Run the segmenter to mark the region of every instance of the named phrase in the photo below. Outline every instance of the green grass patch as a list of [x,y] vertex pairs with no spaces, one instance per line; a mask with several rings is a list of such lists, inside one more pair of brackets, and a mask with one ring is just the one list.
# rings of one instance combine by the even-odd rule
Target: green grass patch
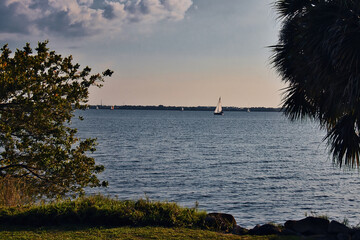
[[147,200],[129,201],[122,201],[106,197],[99,195],[91,196],[79,198],[75,200],[62,200],[51,203],[13,207],[0,207],[0,224],[5,225],[38,226],[75,225],[106,226],[153,226],[176,227],[204,227],[204,222],[207,212],[199,211],[195,208],[184,208],[174,203],[162,202],[155,202]]
[[74,200],[60,200],[55,202],[43,204],[29,205],[14,207],[0,207],[0,239],[97,239],[183,239],[242,239],[250,240],[257,239],[261,240],[272,239],[284,240],[287,239],[299,239],[295,238],[272,236],[239,236],[231,234],[227,234],[215,231],[218,228],[212,228],[205,226],[206,212],[197,210],[196,208],[184,208],[174,203],[162,202],[155,202],[147,200],[129,201],[122,201],[98,195],[79,198]]
[[92,240],[115,239],[138,240],[152,239],[159,240],[184,240],[189,239],[206,240],[210,239],[235,240],[295,240],[299,240],[299,237],[293,237],[285,236],[281,237],[275,236],[239,236],[231,234],[224,234],[207,230],[183,228],[147,227],[119,227],[115,228],[93,227],[53,227],[31,228],[22,228],[13,226],[6,228],[0,228],[0,239],[6,239],[10,240],[15,239],[21,239],[25,240],[30,239],[39,239],[54,240],[59,239],[64,240],[68,239],[74,240],[87,239]]

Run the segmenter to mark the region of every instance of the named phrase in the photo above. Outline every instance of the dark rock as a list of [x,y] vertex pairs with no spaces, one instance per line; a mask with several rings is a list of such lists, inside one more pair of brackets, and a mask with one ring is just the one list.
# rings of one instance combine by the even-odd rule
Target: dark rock
[[301,234],[292,230],[284,228],[279,235],[286,236],[301,236]]
[[352,235],[351,238],[351,240],[360,240],[360,230],[355,230]]
[[242,226],[236,225],[233,230],[232,233],[232,234],[239,235],[244,235],[248,234],[248,232],[249,230],[245,228],[240,227]]
[[298,233],[305,235],[307,235],[326,234],[328,229],[329,223],[327,219],[311,217],[307,217],[307,218],[297,221],[290,220],[286,222],[285,223],[285,228]]
[[267,224],[263,225],[258,225],[253,228],[254,229],[249,230],[249,234],[254,235],[265,235],[280,234],[281,232],[281,228],[272,224]]
[[321,234],[319,235],[313,235],[307,238],[303,238],[303,239],[312,240],[338,240],[336,236],[334,235]]
[[205,226],[207,226],[209,228],[223,231],[227,232],[231,232],[236,226],[236,222],[235,218],[231,215],[230,214],[218,213],[208,213],[205,219]]
[[328,232],[333,234],[344,233],[346,234],[350,232],[350,228],[347,227],[347,226],[336,221],[331,221],[328,227]]
[[350,235],[351,234],[343,233],[338,233],[337,236],[337,240],[351,240],[352,239]]

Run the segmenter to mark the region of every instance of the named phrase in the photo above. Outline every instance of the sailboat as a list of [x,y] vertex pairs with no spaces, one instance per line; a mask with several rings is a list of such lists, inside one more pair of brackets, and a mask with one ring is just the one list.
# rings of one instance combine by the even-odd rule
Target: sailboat
[[224,114],[222,110],[221,98],[220,96],[218,103],[214,112],[214,115],[223,115]]

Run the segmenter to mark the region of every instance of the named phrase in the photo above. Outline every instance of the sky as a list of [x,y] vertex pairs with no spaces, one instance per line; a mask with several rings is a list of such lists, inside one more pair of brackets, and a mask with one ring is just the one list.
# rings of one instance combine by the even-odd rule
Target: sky
[[271,46],[277,43],[280,24],[273,6],[273,0],[0,0],[0,46],[8,43],[11,50],[21,49],[28,41],[34,49],[39,41],[49,40],[49,48],[64,56],[71,55],[83,67],[88,66],[92,68],[92,73],[101,72],[109,68],[114,71],[113,77],[106,79],[103,88],[91,87],[90,92],[89,103],[108,105],[154,105],[177,106],[209,106],[216,105],[218,98],[222,97],[223,106],[248,107],[279,107],[281,103],[282,90],[285,86],[271,64]]

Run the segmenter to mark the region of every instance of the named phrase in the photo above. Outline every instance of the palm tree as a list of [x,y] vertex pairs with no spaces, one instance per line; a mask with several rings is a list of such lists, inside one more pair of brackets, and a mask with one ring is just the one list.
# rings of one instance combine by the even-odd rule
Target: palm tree
[[272,47],[274,52],[272,63],[288,86],[285,90],[283,101],[283,110],[288,117],[293,120],[308,117],[319,121],[320,125],[327,130],[326,138],[335,163],[352,167],[360,167],[360,141],[359,132],[360,126],[360,1],[356,0],[279,0],[274,3],[282,22],[282,27],[280,32],[278,44]]

